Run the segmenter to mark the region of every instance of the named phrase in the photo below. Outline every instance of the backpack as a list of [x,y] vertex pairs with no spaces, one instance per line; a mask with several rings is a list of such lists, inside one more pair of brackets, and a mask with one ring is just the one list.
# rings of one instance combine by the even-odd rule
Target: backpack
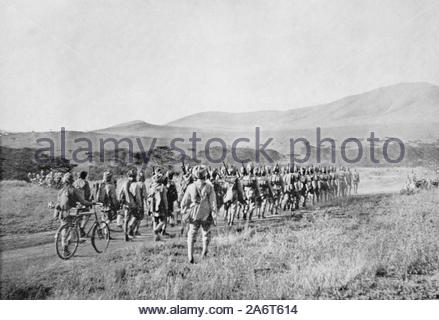
[[59,209],[63,211],[67,211],[76,206],[76,201],[73,199],[71,187],[67,186],[66,186],[62,188],[58,194],[58,203]]
[[100,183],[95,183],[93,186],[92,196],[95,201],[101,203],[105,206],[110,206],[110,200],[105,189],[105,183],[103,182],[98,182]]
[[170,183],[168,188],[167,197],[169,203],[172,203],[178,199],[178,194],[177,189],[174,183]]
[[201,187],[201,191],[196,185],[194,185],[195,191],[195,198],[190,206],[190,210],[186,211],[185,215],[183,216],[183,220],[190,223],[196,221],[206,221],[210,216],[211,210],[209,200],[209,194],[206,189],[207,189],[207,184],[205,184]]

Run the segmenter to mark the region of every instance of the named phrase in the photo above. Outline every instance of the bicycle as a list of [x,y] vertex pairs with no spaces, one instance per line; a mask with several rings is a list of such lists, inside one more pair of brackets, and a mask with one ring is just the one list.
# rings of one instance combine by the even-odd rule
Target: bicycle
[[63,219],[65,223],[58,228],[55,237],[55,242],[56,252],[59,257],[64,260],[70,259],[76,252],[80,242],[80,226],[83,218],[87,217],[86,224],[92,215],[94,214],[95,220],[85,234],[86,238],[90,235],[92,246],[97,253],[101,253],[105,252],[109,245],[110,237],[110,229],[105,221],[99,221],[96,209],[96,205],[93,205],[93,211],[89,212],[79,212],[75,215],[69,215]]

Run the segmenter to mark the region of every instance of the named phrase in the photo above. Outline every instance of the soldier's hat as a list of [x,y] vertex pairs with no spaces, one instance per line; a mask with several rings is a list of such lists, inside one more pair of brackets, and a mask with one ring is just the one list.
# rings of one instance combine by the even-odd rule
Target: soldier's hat
[[109,181],[112,177],[112,172],[107,170],[108,171],[104,171],[103,176],[103,180],[105,181]]
[[174,175],[174,172],[171,170],[170,170],[166,172],[166,178],[173,180],[172,179]]
[[145,175],[143,171],[139,171],[137,175],[137,180],[139,181],[143,181],[141,182],[145,181]]
[[137,174],[136,175],[136,170],[132,169],[130,169],[129,171],[128,169],[127,176],[130,178],[135,178]]
[[159,183],[163,182],[163,174],[160,172],[158,172],[152,176],[152,180],[157,183]]
[[202,165],[199,165],[194,167],[192,172],[194,176],[198,179],[206,179],[207,175],[207,170],[206,166]]
[[74,180],[74,179],[73,175],[69,172],[65,173],[62,179],[62,182],[65,184],[72,184]]
[[216,179],[218,177],[219,173],[217,169],[218,168],[214,168],[212,171],[211,176],[212,179]]

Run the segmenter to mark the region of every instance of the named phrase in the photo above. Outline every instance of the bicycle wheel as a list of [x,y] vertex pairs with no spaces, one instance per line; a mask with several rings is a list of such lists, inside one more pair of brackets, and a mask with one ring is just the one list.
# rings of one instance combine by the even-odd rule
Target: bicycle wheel
[[76,227],[70,224],[65,224],[59,228],[57,232],[55,237],[56,251],[58,256],[62,259],[66,260],[72,257],[75,253],[78,247],[79,243],[79,235],[78,231]]
[[99,222],[96,222],[93,227],[91,237],[91,242],[93,247],[97,253],[103,253],[108,247],[110,239],[110,230],[107,224],[103,221]]

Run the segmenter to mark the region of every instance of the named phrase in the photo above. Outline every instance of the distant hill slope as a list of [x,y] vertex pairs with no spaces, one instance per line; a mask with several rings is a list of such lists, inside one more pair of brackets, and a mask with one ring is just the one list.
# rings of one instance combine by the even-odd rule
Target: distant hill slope
[[[194,131],[202,140],[198,145],[198,151],[202,150],[208,138],[222,138],[229,148],[236,138],[249,138],[250,142],[244,142],[239,145],[240,148],[256,148],[255,126],[262,127],[260,144],[268,139],[274,138],[268,147],[285,155],[290,153],[290,138],[306,137],[312,145],[316,146],[316,127],[322,127],[322,136],[336,139],[338,149],[342,140],[351,137],[357,138],[365,143],[372,130],[380,140],[386,137],[398,137],[405,142],[417,140],[436,143],[439,136],[439,86],[426,83],[403,83],[343,98],[330,103],[304,108],[281,111],[263,111],[243,113],[209,112],[194,114],[165,125],[156,125],[138,120],[120,124],[110,127],[87,132],[71,131],[66,132],[67,154],[73,151],[77,145],[74,139],[86,137],[92,141],[94,151],[98,150],[100,139],[114,138],[119,139],[126,137],[132,139],[134,151],[139,151],[135,137],[141,137],[145,147],[148,148],[153,138],[158,138],[157,145],[169,145],[172,138],[184,138],[177,146],[191,152],[192,148],[189,139]],[[36,139],[45,137],[54,139],[56,152],[60,151],[60,132],[25,132],[23,133],[11,133],[0,136],[0,145],[12,148],[40,148],[47,145],[37,144]],[[107,143],[104,148],[114,148],[113,144]],[[211,147],[219,146],[214,143]]]
[[439,122],[439,86],[426,83],[403,83],[381,88],[364,93],[351,96],[329,103],[315,106],[284,111],[266,111],[242,113],[210,112],[199,113],[176,120],[168,124],[169,126],[207,128],[212,128],[224,130],[235,130],[246,131],[258,126],[270,130],[280,130],[312,128],[317,126],[324,127],[337,127],[359,125],[388,125],[404,123],[417,123],[421,124]]
[[90,132],[101,134],[111,134],[127,136],[155,137],[161,137],[165,136],[167,137],[176,133],[193,131],[187,127],[187,129],[177,128],[171,126],[163,125],[165,126],[151,124],[140,120],[136,120],[125,123],[118,124],[110,127],[96,130]]

